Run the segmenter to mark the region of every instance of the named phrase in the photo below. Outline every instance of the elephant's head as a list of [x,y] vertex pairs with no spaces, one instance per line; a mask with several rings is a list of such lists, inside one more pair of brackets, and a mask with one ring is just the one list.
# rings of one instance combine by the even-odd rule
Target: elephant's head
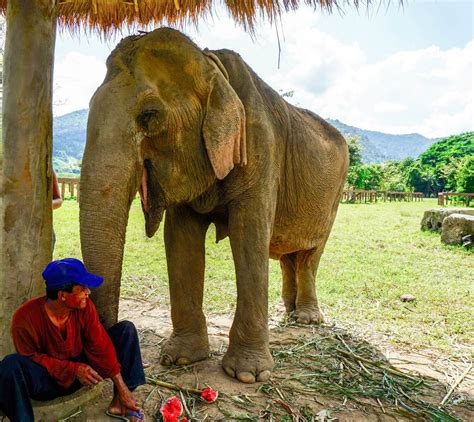
[[121,42],[107,60],[107,76],[91,100],[87,132],[87,142],[82,164],[80,214],[82,251],[84,260],[90,270],[105,277],[106,281],[95,301],[107,324],[113,322],[116,317],[126,227],[131,202],[139,190],[146,223],[146,234],[151,238],[158,228],[166,207],[191,201],[201,195],[218,179],[223,179],[236,164],[245,164],[245,115],[243,105],[227,80],[227,73],[215,55],[200,49],[184,35],[172,29],[160,29],[146,35],[127,38]]

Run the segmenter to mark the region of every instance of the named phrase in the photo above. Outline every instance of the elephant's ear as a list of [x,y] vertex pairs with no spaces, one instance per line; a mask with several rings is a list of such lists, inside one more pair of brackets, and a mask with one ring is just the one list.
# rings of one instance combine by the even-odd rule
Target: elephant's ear
[[203,126],[203,135],[206,149],[215,174],[218,179],[222,179],[231,171],[235,164],[246,165],[245,115],[245,111],[242,103],[233,89],[220,72],[216,72],[213,77],[210,84],[210,91],[208,97]]

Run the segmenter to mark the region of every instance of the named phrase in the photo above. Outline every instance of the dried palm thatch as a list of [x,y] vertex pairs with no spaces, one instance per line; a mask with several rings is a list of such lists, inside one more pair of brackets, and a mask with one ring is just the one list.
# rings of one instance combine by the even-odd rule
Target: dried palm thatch
[[[223,3],[233,20],[246,30],[252,33],[257,19],[266,18],[273,22],[277,19],[283,11],[295,10],[304,3],[316,9],[320,8],[331,12],[334,8],[338,9],[342,5],[368,5],[373,0],[223,0],[219,2],[211,0],[57,0],[57,15],[61,27],[75,31],[82,27],[97,31],[104,35],[110,34],[124,26],[146,26],[152,24],[166,24],[172,26],[182,26],[188,24],[196,24],[199,19],[211,15],[213,10],[217,3]],[[8,0],[0,0],[0,11],[5,13]]]

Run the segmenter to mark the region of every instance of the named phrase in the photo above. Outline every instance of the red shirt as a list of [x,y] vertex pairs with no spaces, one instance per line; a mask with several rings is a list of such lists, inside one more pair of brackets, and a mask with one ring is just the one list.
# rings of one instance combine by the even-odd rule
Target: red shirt
[[83,309],[73,309],[66,324],[66,338],[64,339],[58,327],[54,325],[47,315],[45,308],[46,296],[41,296],[30,300],[17,309],[13,317],[11,330],[15,348],[19,354],[29,357],[35,362],[46,368],[51,377],[61,386],[65,388],[69,387],[76,377],[76,369],[79,364],[68,360],[84,352],[90,366],[94,369],[104,378],[110,378],[121,372],[114,347],[105,329],[99,321],[97,312],[92,301],[87,297],[87,306]]

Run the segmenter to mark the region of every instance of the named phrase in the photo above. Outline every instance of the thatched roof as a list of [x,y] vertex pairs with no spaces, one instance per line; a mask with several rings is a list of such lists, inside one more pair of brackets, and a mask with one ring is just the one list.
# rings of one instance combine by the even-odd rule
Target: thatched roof
[[[331,11],[334,7],[338,8],[342,3],[351,5],[368,4],[372,0],[224,0],[220,1],[212,0],[57,0],[58,16],[60,25],[74,31],[82,26],[99,32],[105,35],[112,33],[123,26],[145,26],[151,24],[165,24],[175,26],[183,25],[189,23],[197,23],[198,19],[210,15],[217,4],[223,3],[234,21],[242,26],[251,33],[258,18],[266,18],[273,22],[284,11],[294,10],[303,4]],[[4,14],[8,0],[0,0],[0,9]]]

